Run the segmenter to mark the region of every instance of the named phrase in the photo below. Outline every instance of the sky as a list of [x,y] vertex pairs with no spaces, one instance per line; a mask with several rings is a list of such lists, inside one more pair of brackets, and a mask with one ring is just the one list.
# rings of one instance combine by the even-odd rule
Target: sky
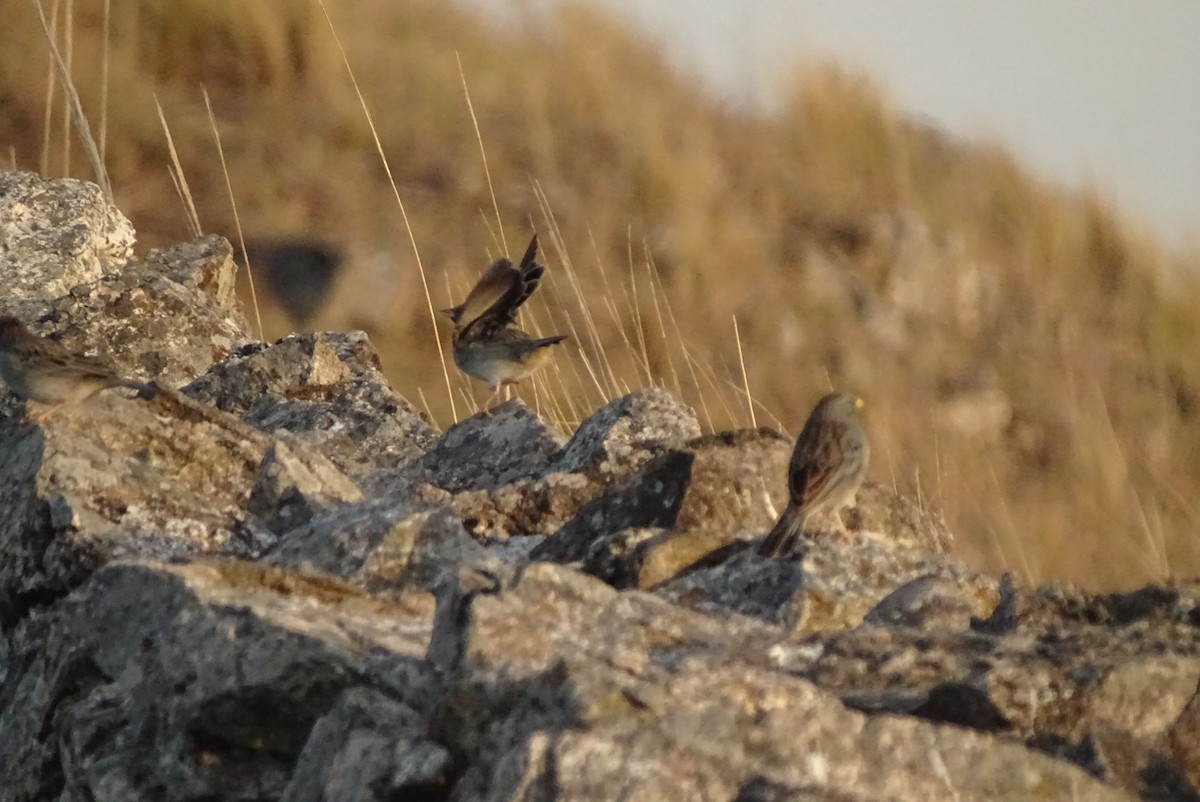
[[[798,64],[827,57],[874,77],[903,110],[961,136],[999,141],[1033,168],[1071,187],[1091,183],[1101,188],[1122,211],[1173,246],[1200,247],[1200,0],[817,0],[591,0],[629,19],[665,45],[679,64],[703,74],[717,90],[740,102],[768,104],[781,77]],[[502,13],[548,6],[556,0],[470,0],[476,5]]]

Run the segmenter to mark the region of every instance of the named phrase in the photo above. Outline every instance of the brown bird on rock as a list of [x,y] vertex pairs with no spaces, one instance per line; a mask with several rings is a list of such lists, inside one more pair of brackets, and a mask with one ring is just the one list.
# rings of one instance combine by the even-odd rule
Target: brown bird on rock
[[58,406],[78,403],[105,389],[123,387],[137,390],[141,393],[153,392],[149,385],[120,377],[111,368],[94,358],[72,353],[57,341],[32,334],[15,316],[3,315],[0,319],[0,377],[11,391],[21,399],[50,407],[40,413],[28,416],[34,421],[42,420]]
[[549,347],[565,340],[565,335],[538,338],[532,337],[514,326],[517,310],[537,288],[545,269],[535,261],[539,242],[535,233],[518,267],[505,257],[497,260],[485,271],[464,302],[442,312],[454,323],[453,354],[456,365],[467,374],[488,383],[493,392],[484,406],[485,411],[507,386],[515,384],[535,371],[549,357]]
[[856,414],[863,403],[860,398],[840,393],[830,393],[820,400],[808,418],[798,438],[790,459],[788,476],[789,500],[787,508],[759,548],[759,555],[775,557],[789,554],[802,534],[806,523],[811,516],[821,513],[834,515],[843,534],[845,530],[839,511],[852,503],[867,471],[870,454],[869,439]]

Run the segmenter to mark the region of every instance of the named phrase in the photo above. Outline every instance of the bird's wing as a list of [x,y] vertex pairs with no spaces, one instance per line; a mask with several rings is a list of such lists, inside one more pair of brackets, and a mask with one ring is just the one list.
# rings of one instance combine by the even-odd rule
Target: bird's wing
[[826,420],[818,423],[814,421],[812,426],[807,425],[798,439],[795,453],[789,466],[789,480],[793,498],[799,506],[808,507],[818,504],[829,495],[831,484],[836,484],[839,480],[844,457],[841,444],[844,440],[844,427],[840,422]]
[[520,276],[519,292],[515,294],[509,307],[510,316],[508,322],[513,322],[516,310],[527,300],[537,288],[546,269],[535,261],[538,249],[538,238],[535,232],[530,242],[518,268]]
[[519,293],[520,273],[507,258],[500,258],[486,270],[472,289],[463,303],[455,309],[457,313],[457,322],[461,328],[466,328],[481,318],[491,313],[497,306],[502,305],[506,297]]
[[462,306],[458,308],[459,336],[466,339],[476,339],[490,336],[514,323],[518,309],[538,287],[545,268],[535,262],[538,243],[535,233],[518,268],[514,267],[507,259],[500,259],[485,273]]

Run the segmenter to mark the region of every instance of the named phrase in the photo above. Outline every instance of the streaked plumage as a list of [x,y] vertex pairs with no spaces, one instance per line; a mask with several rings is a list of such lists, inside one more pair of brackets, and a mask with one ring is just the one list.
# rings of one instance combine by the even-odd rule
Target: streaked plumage
[[823,513],[834,515],[841,526],[839,511],[852,502],[867,472],[870,453],[869,439],[855,412],[863,404],[859,398],[839,393],[830,393],[820,400],[810,415],[797,439],[789,464],[789,504],[758,550],[764,556],[780,556],[790,553],[803,532],[806,522],[812,515]]
[[13,393],[25,400],[53,407],[77,403],[107,388],[125,387],[145,392],[149,389],[145,384],[120,377],[108,366],[93,358],[72,353],[57,341],[33,335],[16,317],[0,315],[0,378]]
[[484,408],[488,408],[506,385],[517,383],[538,368],[549,356],[548,347],[566,339],[565,334],[535,339],[514,326],[518,309],[537,288],[546,268],[536,263],[538,241],[535,233],[518,267],[506,258],[499,259],[486,270],[462,304],[443,311],[455,325],[452,343],[455,362],[464,372],[487,383],[493,392]]

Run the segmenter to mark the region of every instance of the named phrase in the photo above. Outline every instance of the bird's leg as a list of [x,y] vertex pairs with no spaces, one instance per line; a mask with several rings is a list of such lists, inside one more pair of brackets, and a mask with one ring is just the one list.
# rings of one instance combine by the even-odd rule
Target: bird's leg
[[851,539],[851,535],[846,527],[840,514],[840,510],[835,510],[833,514],[836,522],[838,526],[839,534],[843,541]]
[[482,416],[490,418],[492,415],[491,408],[493,403],[500,394],[503,388],[503,384],[502,383],[494,388],[492,393],[485,402],[481,410]]

